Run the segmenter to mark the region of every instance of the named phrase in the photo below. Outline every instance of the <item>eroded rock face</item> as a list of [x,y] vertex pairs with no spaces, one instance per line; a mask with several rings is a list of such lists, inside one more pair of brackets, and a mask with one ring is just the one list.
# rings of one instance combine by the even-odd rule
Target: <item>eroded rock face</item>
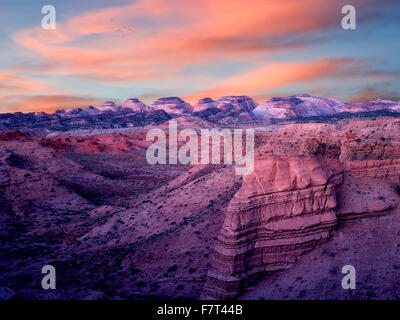
[[23,113],[19,112],[0,114],[0,131],[20,130],[28,134],[41,135],[46,135],[52,132],[80,129],[104,129],[134,127],[152,124],[159,124],[163,117],[167,120],[176,115],[191,115],[214,124],[226,126],[234,124],[249,125],[270,124],[279,120],[290,120],[308,117],[322,117],[324,121],[329,121],[333,118],[337,119],[350,118],[359,113],[363,117],[376,117],[384,115],[393,117],[397,117],[400,113],[400,103],[391,101],[381,100],[359,103],[345,103],[339,99],[315,97],[305,94],[292,96],[273,98],[259,105],[256,101],[247,96],[225,96],[215,100],[208,98],[200,99],[197,104],[193,107],[188,103],[177,97],[160,98],[149,107],[136,98],[127,99],[122,106],[117,105],[112,101],[107,101],[97,108],[92,106],[85,108],[71,108],[64,110],[59,110],[51,114],[40,112]]
[[138,99],[136,98],[130,98],[132,99],[128,99],[122,104],[123,108],[128,108],[134,111],[140,112],[144,112],[146,108],[146,105]]
[[341,110],[341,112],[366,112],[380,110],[389,110],[393,111],[398,112],[400,111],[400,104],[397,102],[395,102],[387,100],[378,99],[378,100],[366,102],[362,102],[352,103],[345,104]]
[[210,98],[200,99],[194,107],[194,112],[199,112],[211,108],[217,108],[224,111],[228,112],[252,112],[253,110],[258,104],[255,100],[247,96],[224,96],[219,99],[214,101]]
[[163,110],[168,113],[177,114],[188,114],[192,112],[192,106],[188,103],[177,97],[167,97],[165,98],[161,98],[155,101],[149,108],[151,110]]
[[203,293],[204,298],[230,299],[238,296],[259,277],[291,267],[303,254],[328,240],[335,226],[341,221],[383,215],[399,205],[398,195],[392,185],[400,183],[400,122],[391,120],[373,122],[363,121],[337,126],[319,124],[289,125],[279,133],[272,133],[265,145],[258,152],[253,173],[244,177],[241,189],[235,194],[228,207],[225,220],[218,238],[218,242]]
[[201,99],[194,107],[194,116],[199,117],[212,123],[217,123],[221,125],[227,125],[241,123],[254,123],[255,118],[252,112],[254,108],[259,104],[252,99],[246,96],[225,96],[215,101],[209,98]]
[[340,112],[342,107],[344,104],[341,100],[332,98],[324,98],[314,97],[307,94],[299,95],[287,97],[282,97],[274,98],[261,104],[253,110],[254,115],[259,119],[263,120],[267,120],[272,118],[285,119],[326,115],[334,114]]
[[221,109],[226,109],[226,106],[223,105],[230,104],[233,106],[235,111],[247,112],[251,112],[258,104],[256,101],[251,98],[247,96],[223,96],[225,97],[221,97],[218,101],[220,103],[217,107]]
[[213,99],[209,98],[204,98],[202,99],[201,99],[195,104],[193,108],[193,112],[197,112],[205,110],[211,108],[215,108],[219,105],[218,101],[214,101]]
[[114,112],[118,111],[118,107],[116,105],[113,101],[107,101],[100,106],[101,107],[96,108],[101,111],[110,111]]
[[400,112],[400,106],[398,102],[396,102],[385,100],[378,100],[366,102],[352,103],[346,103],[339,99],[335,98],[314,97],[308,94],[302,94],[286,97],[279,97],[273,98],[257,106],[253,111],[253,113],[257,119],[261,120],[280,119],[290,119],[306,117],[324,116],[347,112],[347,113],[370,112],[380,110],[384,110],[394,112]]
[[230,202],[224,224],[219,236],[219,242],[215,250],[213,261],[213,266],[208,275],[208,280],[204,292],[206,296],[220,299],[233,298],[245,287],[246,283],[265,272],[272,272],[286,269],[296,261],[298,257],[328,239],[331,230],[335,225],[337,220],[335,210],[337,203],[334,189],[342,180],[342,175],[331,171],[318,158],[283,158],[272,157],[257,160],[254,172],[244,178],[242,187]]
[[85,110],[87,114],[87,115],[92,116],[97,115],[101,113],[99,110],[92,106],[90,106]]

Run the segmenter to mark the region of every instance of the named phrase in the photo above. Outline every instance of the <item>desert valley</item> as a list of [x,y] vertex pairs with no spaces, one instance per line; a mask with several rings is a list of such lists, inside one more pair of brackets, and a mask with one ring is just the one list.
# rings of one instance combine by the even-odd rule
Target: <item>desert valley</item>
[[[75,108],[48,113],[0,113],[0,295],[2,299],[336,299],[400,299],[400,103],[380,99],[363,103],[345,103],[338,99],[302,95],[274,98],[260,104],[248,96],[228,96],[215,100],[206,97],[193,106],[177,97],[159,99],[149,106],[136,99],[128,99],[121,107],[110,101],[99,107]],[[176,121],[179,129],[254,129],[254,171],[244,176],[235,174],[235,166],[227,164],[148,164],[145,152],[152,143],[146,139],[148,131],[155,128],[167,131],[170,119]],[[53,265],[57,272],[57,290],[43,290],[41,269],[44,265]],[[342,290],[343,265],[353,265],[357,271],[357,290]]]

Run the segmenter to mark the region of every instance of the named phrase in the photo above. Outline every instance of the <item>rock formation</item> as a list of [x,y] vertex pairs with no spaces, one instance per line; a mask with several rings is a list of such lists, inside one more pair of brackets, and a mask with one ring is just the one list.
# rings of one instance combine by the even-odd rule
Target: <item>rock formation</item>
[[109,111],[114,112],[118,111],[118,107],[116,105],[113,101],[107,101],[104,103],[99,107],[98,106],[98,110],[103,111]]
[[130,98],[132,99],[127,99],[123,104],[122,106],[125,108],[128,108],[134,111],[140,112],[144,112],[146,108],[146,105],[138,99],[136,98]]
[[360,112],[367,112],[379,110],[390,110],[396,112],[400,112],[400,103],[391,101],[379,99],[378,100],[366,102],[348,103],[343,105],[341,112],[349,112],[353,113]]
[[195,104],[193,108],[193,112],[197,112],[205,110],[211,108],[215,108],[218,106],[219,102],[214,100],[210,98],[202,98]]
[[247,112],[249,113],[259,104],[251,98],[246,96],[224,96],[217,100],[213,100],[209,98],[200,99],[196,105],[194,106],[193,111],[196,112],[202,111],[211,108],[217,108],[221,110],[226,112],[230,111],[241,112]]
[[[338,221],[382,214],[394,208],[399,203],[391,184],[400,182],[400,123],[395,121],[386,121],[378,123],[356,123],[349,126],[341,133],[329,126],[320,127],[300,143],[300,149],[294,144],[294,127],[288,126],[279,136],[282,140],[275,140],[272,135],[270,143],[274,146],[262,149],[257,156],[253,173],[244,177],[242,187],[235,195],[228,206],[226,218],[220,233],[203,294],[206,298],[228,299],[237,297],[246,287],[251,286],[258,277],[289,268],[306,252],[327,241],[333,228],[337,225]],[[372,192],[373,184],[387,193]],[[380,130],[380,126],[384,126],[385,130]],[[271,151],[280,156],[271,155]],[[301,130],[302,134],[308,134]]]
[[305,94],[306,95],[298,95],[285,98],[274,98],[261,104],[253,110],[254,115],[259,119],[266,120],[273,118],[284,119],[300,117],[308,117],[322,115],[328,115],[340,112],[341,108],[344,103],[338,99],[313,97]]
[[337,220],[335,210],[337,204],[335,190],[336,186],[342,182],[342,176],[337,172],[330,171],[323,162],[316,158],[280,158],[273,157],[257,159],[254,173],[244,178],[242,187],[230,202],[226,218],[219,236],[219,240],[213,259],[213,269],[208,272],[209,280],[206,285],[205,292],[208,296],[224,299],[229,298],[235,298],[245,285],[261,274],[286,269],[296,262],[299,256],[328,239],[331,230],[336,224]]
[[[216,107],[222,110],[226,110],[244,112],[252,112],[253,110],[258,104],[256,101],[251,98],[247,96],[225,96],[216,101],[220,104]],[[233,110],[231,109],[230,104],[233,108]]]
[[362,103],[344,103],[341,99],[316,97],[306,94],[301,94],[288,97],[281,97],[273,98],[259,105],[252,111],[258,120],[283,119],[292,119],[305,117],[326,116],[345,112],[352,113],[377,111],[378,110],[386,110],[396,112],[400,112],[400,104],[395,102],[383,100],[379,100]]
[[400,111],[400,106],[398,102],[379,100],[362,103],[345,103],[338,99],[313,97],[307,94],[285,97],[273,98],[259,105],[251,98],[247,96],[225,96],[215,100],[208,98],[201,99],[193,107],[188,103],[177,97],[159,98],[151,106],[147,106],[136,98],[127,99],[122,106],[118,106],[112,101],[108,101],[96,108],[92,106],[85,109],[79,108],[72,108],[64,110],[58,110],[51,115],[43,112],[25,113],[18,112],[12,113],[0,114],[0,130],[22,130],[27,133],[46,134],[56,131],[66,131],[78,128],[83,129],[102,129],[136,127],[152,124],[156,125],[173,117],[191,115],[214,124],[225,126],[235,124],[253,125],[257,123],[263,125],[276,121],[297,120],[306,119],[310,117],[322,117],[329,121],[329,117],[344,118],[353,115],[357,117],[362,113],[363,117],[379,116],[383,114],[396,116]]
[[165,98],[161,98],[157,100],[150,106],[149,107],[150,110],[163,110],[168,113],[177,114],[188,114],[192,112],[192,106],[188,103],[177,97],[169,97]]

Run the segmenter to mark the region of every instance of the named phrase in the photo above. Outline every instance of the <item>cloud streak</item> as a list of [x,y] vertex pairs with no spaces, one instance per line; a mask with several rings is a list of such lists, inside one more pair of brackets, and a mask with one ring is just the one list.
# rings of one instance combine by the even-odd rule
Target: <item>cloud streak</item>
[[29,111],[30,112],[40,111],[47,112],[53,112],[58,109],[65,109],[82,106],[99,105],[103,102],[101,100],[91,97],[80,96],[62,95],[35,95],[33,96],[24,96],[18,99],[14,97],[6,100],[9,101],[9,105],[2,107],[1,112],[16,112],[18,111],[23,112]]
[[258,91],[267,91],[283,85],[287,85],[295,83],[309,82],[317,79],[321,79],[337,75],[344,69],[352,68],[354,64],[359,65],[360,61],[349,59],[319,59],[309,62],[275,63],[268,64],[248,73],[236,76],[226,79],[222,85],[200,92],[187,96],[186,99],[193,101],[206,96],[217,97],[226,94],[245,94],[250,95],[254,94],[258,95]]
[[[85,78],[115,81],[128,81],[163,77],[156,71],[163,67],[174,73],[179,73],[182,66],[197,64],[201,65],[214,61],[230,59],[242,59],[247,62],[249,57],[302,45],[300,41],[292,42],[296,35],[310,35],[320,30],[336,26],[338,21],[337,1],[329,0],[319,0],[312,2],[305,0],[272,1],[254,0],[250,5],[242,0],[222,1],[179,1],[144,0],[125,6],[108,8],[82,14],[59,23],[56,31],[49,32],[38,27],[17,32],[13,35],[13,39],[23,48],[44,61],[42,72],[59,75],[78,75]],[[123,24],[130,25],[130,32],[120,28]],[[114,31],[122,30],[122,35]],[[144,18],[148,23],[141,23]]]

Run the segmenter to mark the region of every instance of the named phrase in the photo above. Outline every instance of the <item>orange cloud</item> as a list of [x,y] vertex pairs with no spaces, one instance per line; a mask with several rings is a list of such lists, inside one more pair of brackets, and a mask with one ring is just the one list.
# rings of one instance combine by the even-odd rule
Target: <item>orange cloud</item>
[[33,95],[38,93],[43,92],[49,91],[53,89],[51,86],[43,84],[42,82],[27,77],[21,76],[10,71],[0,71],[0,112],[9,112],[15,110],[15,106],[22,97],[28,94]]
[[38,95],[36,96],[22,97],[16,101],[15,100],[13,105],[2,107],[2,112],[25,112],[42,111],[51,113],[58,109],[62,109],[73,108],[92,105],[99,105],[103,102],[94,98],[88,97],[84,97],[65,95]]
[[0,71],[0,95],[16,93],[37,91],[44,90],[48,89],[49,87],[35,80],[17,75],[12,73],[8,71]]
[[208,96],[216,98],[225,95],[251,95],[260,91],[264,91],[286,85],[296,83],[306,82],[332,75],[340,71],[355,61],[348,59],[320,59],[311,62],[297,63],[299,62],[289,63],[271,63],[256,70],[251,72],[226,79],[221,85],[201,92],[195,93],[186,97],[188,101],[194,102],[201,98]]
[[[230,58],[241,59],[247,62],[251,57],[288,47],[303,45],[298,41],[288,41],[289,36],[309,34],[323,28],[336,26],[338,17],[337,1],[333,0],[296,0],[276,1],[253,0],[251,3],[240,0],[222,1],[209,0],[199,1],[185,1],[141,0],[125,6],[120,6],[91,11],[69,19],[57,25],[57,30],[49,32],[38,27],[17,32],[13,37],[20,45],[43,60],[43,74],[76,75],[87,78],[114,81],[130,81],[140,79],[163,78],[169,74],[179,74],[183,65],[204,64],[215,60],[225,61]],[[169,70],[160,75],[160,70]]]

